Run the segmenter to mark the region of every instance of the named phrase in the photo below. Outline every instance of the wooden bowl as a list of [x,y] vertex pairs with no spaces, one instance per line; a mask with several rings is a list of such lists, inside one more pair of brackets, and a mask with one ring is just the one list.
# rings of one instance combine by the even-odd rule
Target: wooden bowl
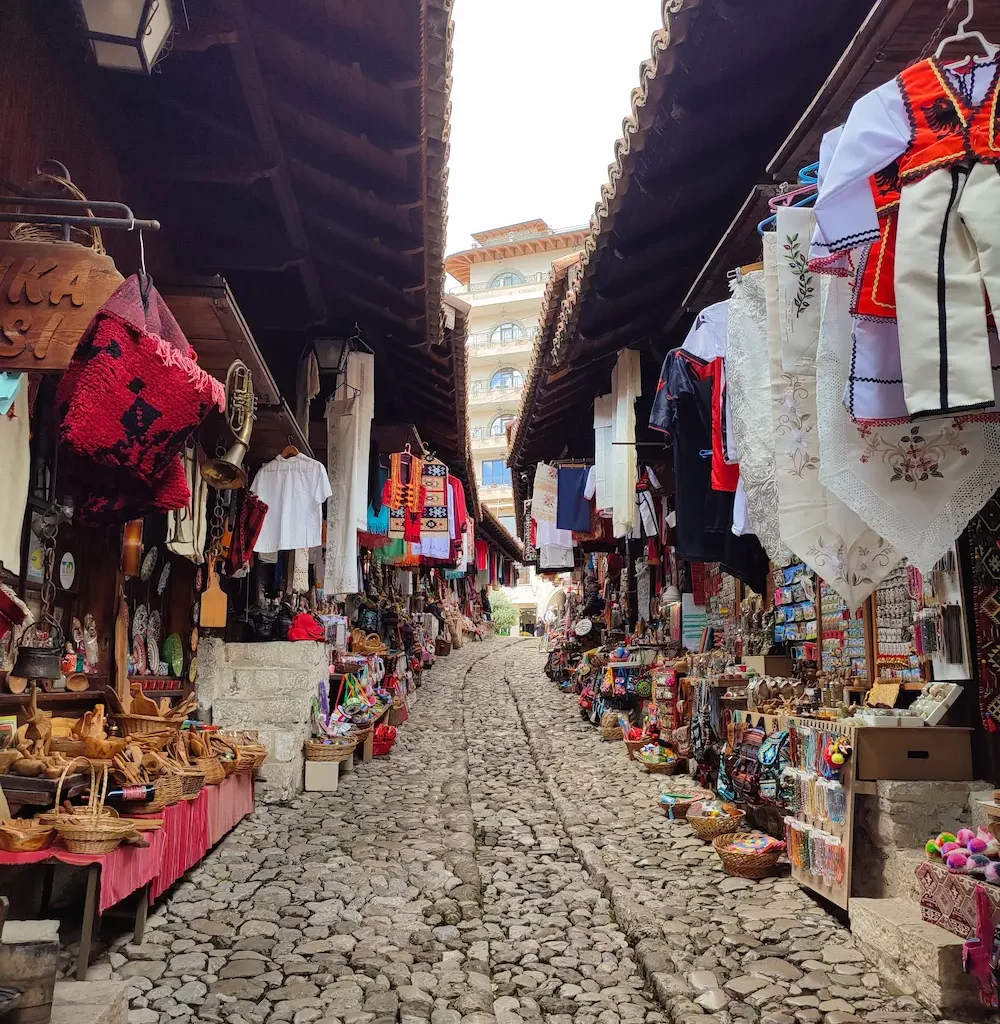
[[75,672],[66,677],[66,687],[69,691],[76,692],[80,692],[87,691],[90,687],[88,676],[82,672]]

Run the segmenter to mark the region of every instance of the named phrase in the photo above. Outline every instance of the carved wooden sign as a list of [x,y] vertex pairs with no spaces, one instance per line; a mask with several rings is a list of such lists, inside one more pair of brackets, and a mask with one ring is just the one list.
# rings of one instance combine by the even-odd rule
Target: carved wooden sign
[[68,366],[82,335],[96,312],[123,281],[110,257],[73,242],[0,240],[0,370],[63,371]]

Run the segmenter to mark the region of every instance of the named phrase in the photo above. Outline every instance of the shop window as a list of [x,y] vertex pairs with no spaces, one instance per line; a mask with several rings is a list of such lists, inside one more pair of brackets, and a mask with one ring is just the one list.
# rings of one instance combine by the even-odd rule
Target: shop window
[[511,486],[511,471],[502,458],[493,460],[484,460],[482,464],[482,482],[484,486]]
[[504,368],[495,372],[492,377],[490,383],[490,389],[506,389],[519,388],[523,387],[524,381],[522,371],[512,368]]
[[514,417],[509,415],[502,415],[495,418],[490,425],[490,435],[494,437],[501,437],[505,435],[507,425],[512,421]]

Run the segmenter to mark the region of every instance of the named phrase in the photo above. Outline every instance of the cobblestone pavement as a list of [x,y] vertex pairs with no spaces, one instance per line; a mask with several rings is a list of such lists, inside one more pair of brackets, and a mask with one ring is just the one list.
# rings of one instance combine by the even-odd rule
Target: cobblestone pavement
[[619,744],[607,745],[578,717],[575,698],[560,693],[544,676],[536,642],[515,640],[469,645],[435,665],[393,753],[343,777],[337,794],[305,796],[287,807],[259,807],[152,914],[142,946],[116,940],[92,975],[128,980],[131,1024],[268,1024],[285,1020],[298,1024],[521,1024],[522,1020],[550,1024],[846,1024],[851,1021],[921,1023],[933,1021],[911,998],[890,996],[851,943],[850,934],[786,878],[750,883],[723,875],[710,848],[695,840],[686,824],[668,822],[654,805],[663,784],[628,764]]

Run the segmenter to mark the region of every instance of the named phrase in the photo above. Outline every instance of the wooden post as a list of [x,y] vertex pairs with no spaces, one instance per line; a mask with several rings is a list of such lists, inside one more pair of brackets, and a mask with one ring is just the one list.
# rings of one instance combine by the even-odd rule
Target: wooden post
[[78,981],[85,981],[89,965],[89,959],[96,916],[97,884],[101,869],[99,865],[95,863],[88,866],[87,873],[86,892],[82,925],[77,962],[76,977]]

